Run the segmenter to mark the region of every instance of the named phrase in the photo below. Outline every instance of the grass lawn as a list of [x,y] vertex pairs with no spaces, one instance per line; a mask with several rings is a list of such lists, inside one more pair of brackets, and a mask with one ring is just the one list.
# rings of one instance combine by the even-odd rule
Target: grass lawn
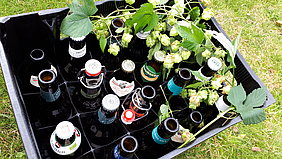
[[[184,153],[175,158],[177,159],[188,158],[264,158],[282,158],[282,123],[281,119],[282,115],[282,93],[281,89],[282,85],[282,54],[282,26],[277,25],[275,22],[282,19],[282,0],[211,0],[211,7],[215,12],[215,17],[219,22],[230,37],[234,39],[242,29],[241,42],[239,48],[241,53],[252,68],[261,79],[274,96],[277,102],[266,109],[267,116],[267,120],[257,125],[246,126],[240,123],[219,134]],[[6,89],[4,80],[0,68],[0,158],[25,158],[24,148],[19,135]],[[10,15],[53,8],[64,7],[67,0],[0,0],[0,17]],[[253,152],[252,147],[259,147],[260,151]]]

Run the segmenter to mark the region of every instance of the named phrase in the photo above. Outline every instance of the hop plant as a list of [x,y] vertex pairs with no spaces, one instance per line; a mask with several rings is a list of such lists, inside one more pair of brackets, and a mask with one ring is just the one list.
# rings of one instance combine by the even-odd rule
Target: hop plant
[[173,26],[170,31],[170,36],[177,36],[178,34],[178,33],[175,26]]
[[122,37],[122,43],[123,47],[127,48],[129,43],[130,43],[131,39],[132,39],[133,35],[126,33],[124,33]]
[[161,0],[148,0],[149,3],[153,4],[153,6],[159,5],[161,2]]
[[153,31],[151,34],[153,39],[159,39],[160,35],[160,31]]
[[214,14],[212,10],[213,9],[208,8],[204,9],[204,10],[202,14],[202,19],[206,20],[210,20],[213,16]]
[[222,88],[222,85],[220,81],[221,80],[215,80],[211,81],[212,90],[213,89],[218,90],[221,86]]
[[116,43],[112,43],[114,44],[110,44],[108,51],[109,53],[115,56],[117,56],[120,50],[120,48],[118,44]]
[[171,48],[173,52],[175,52],[179,50],[180,46],[180,41],[176,40],[175,41],[171,43]]
[[217,48],[214,54],[219,58],[224,58],[226,54],[227,53],[223,50],[219,48]]
[[201,97],[197,95],[194,95],[190,97],[189,100],[189,108],[194,109],[195,109],[200,106]]
[[210,51],[206,49],[203,53],[202,51],[202,56],[206,58],[207,59],[211,57],[211,52]]
[[159,32],[163,31],[166,31],[166,23],[164,22],[159,22],[158,25],[157,24],[154,28],[155,31],[161,31]]
[[180,54],[179,53],[175,53],[173,54],[172,55],[174,64],[175,63],[180,63],[182,60],[182,58]]
[[149,35],[146,40],[146,46],[150,48],[154,46],[156,42],[156,41],[153,37],[152,35]]
[[127,3],[131,5],[135,3],[135,0],[125,0],[126,2]]
[[232,86],[228,85],[224,87],[220,90],[222,90],[222,94],[229,94],[230,90],[231,90]]
[[169,15],[167,19],[167,23],[171,26],[173,26],[177,23],[177,19],[172,15]]
[[202,101],[206,100],[208,97],[208,91],[206,90],[200,90],[202,91],[198,91],[197,95],[200,96],[201,100]]
[[218,100],[219,96],[217,92],[215,91],[210,91],[209,94],[208,101],[208,105],[212,105]]
[[163,64],[164,68],[170,69],[173,68],[174,60],[173,61],[173,56],[170,54],[169,54],[165,56],[164,63]]
[[191,51],[188,51],[187,49],[180,47],[180,54],[183,60],[187,60],[190,56],[191,55]]
[[167,46],[171,45],[170,44],[170,38],[165,34],[161,34],[160,37],[161,39],[160,40],[162,45]]

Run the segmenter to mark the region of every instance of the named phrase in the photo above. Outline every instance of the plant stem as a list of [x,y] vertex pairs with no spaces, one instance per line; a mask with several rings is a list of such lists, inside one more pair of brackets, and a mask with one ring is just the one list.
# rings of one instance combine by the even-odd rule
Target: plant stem
[[181,148],[183,147],[190,142],[191,139],[194,138],[202,132],[207,128],[214,123],[219,119],[223,117],[224,117],[224,115],[228,112],[232,110],[236,110],[235,109],[234,107],[230,107],[230,108],[223,112],[219,113],[217,117],[210,122],[197,132],[193,135],[180,146],[177,148]]

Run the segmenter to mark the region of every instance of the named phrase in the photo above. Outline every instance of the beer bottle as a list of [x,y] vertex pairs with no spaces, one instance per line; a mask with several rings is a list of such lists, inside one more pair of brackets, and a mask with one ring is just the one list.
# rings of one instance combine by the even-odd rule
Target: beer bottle
[[70,115],[70,110],[72,109],[68,109],[69,106],[65,104],[67,99],[65,97],[64,92],[62,92],[58,84],[56,79],[56,75],[53,70],[48,69],[50,70],[43,70],[39,73],[38,78],[40,80],[38,80],[40,88],[40,94],[42,101],[39,110],[42,113],[38,113],[41,115],[37,117],[41,120],[41,126],[51,125],[58,122],[58,121],[67,120]]
[[121,65],[121,69],[113,73],[110,77],[111,78],[109,82],[110,90],[110,92],[112,92],[116,94],[117,96],[122,97],[129,94],[130,93],[134,90],[136,81],[135,78],[134,72],[135,68],[135,64],[133,61],[129,60],[124,60]]
[[121,142],[117,145],[115,146],[114,150],[113,155],[115,159],[132,159],[134,154],[136,151],[138,147],[138,143],[135,137],[131,136],[127,136],[123,138],[122,138]]
[[159,51],[157,51],[156,53],[155,51],[154,57],[153,59],[146,62],[142,67],[140,71],[142,81],[145,83],[157,82],[156,81],[160,79],[162,68],[162,63],[164,60],[165,54],[163,52]]
[[84,37],[73,38],[75,37],[70,37],[68,52],[70,56],[69,62],[67,64],[64,68],[64,75],[67,80],[77,80],[77,76],[79,72],[83,67],[83,66],[88,59],[91,59],[91,55],[87,50],[86,40],[86,36],[82,36]]
[[183,87],[190,81],[191,77],[191,73],[189,69],[185,68],[180,68],[180,69],[176,75],[170,79],[168,83],[166,85],[164,90],[166,95],[179,95],[182,91]]
[[80,87],[76,89],[74,97],[74,103],[78,109],[84,112],[86,111],[90,111],[97,110],[99,107],[102,99],[101,95],[103,92],[102,85],[104,77],[104,73],[102,73],[102,66],[100,62],[98,60],[94,59],[89,59],[85,64],[85,68],[83,72],[81,77],[79,77],[80,85]]
[[[198,70],[199,73],[201,77],[207,80],[210,80],[215,73],[222,67],[222,63],[219,58],[214,57],[212,57],[208,59],[207,63]],[[194,77],[199,81],[203,81],[204,80],[197,78],[199,77]]]
[[118,109],[120,104],[120,100],[119,99],[116,95],[112,94],[109,94],[104,97],[102,101],[102,105],[99,109],[97,113],[97,120],[99,121],[95,121],[91,127],[91,132],[92,134],[90,138],[91,138],[91,142],[95,145],[103,145],[108,144],[115,139],[115,138],[118,133],[117,132],[119,128],[117,123],[116,122],[116,118]]
[[80,146],[81,142],[81,134],[79,130],[75,127],[74,126],[71,122],[67,121],[61,121],[56,127],[56,128],[52,134],[51,133],[50,143],[53,151],[59,155],[68,155],[72,156],[75,152]]

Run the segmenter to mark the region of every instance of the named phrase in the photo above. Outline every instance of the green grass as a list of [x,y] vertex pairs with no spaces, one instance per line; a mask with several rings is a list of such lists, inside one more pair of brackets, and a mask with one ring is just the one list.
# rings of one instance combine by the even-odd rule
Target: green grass
[[[241,53],[252,68],[271,92],[274,96],[277,102],[266,109],[267,116],[267,120],[257,125],[246,126],[240,123],[220,133],[214,137],[202,143],[177,157],[177,159],[188,158],[263,158],[282,158],[282,123],[281,119],[282,115],[282,93],[281,89],[282,85],[282,66],[279,61],[282,61],[282,27],[275,24],[276,20],[282,20],[282,0],[212,0],[211,6],[215,11],[215,17],[229,36],[234,39],[242,29],[241,42],[239,48]],[[24,156],[24,149],[17,128],[2,75],[0,78],[0,158],[14,158]],[[10,15],[33,11],[60,7],[64,7],[67,0],[0,0],[0,17]],[[258,147],[262,150],[259,152],[253,152],[251,147]]]

